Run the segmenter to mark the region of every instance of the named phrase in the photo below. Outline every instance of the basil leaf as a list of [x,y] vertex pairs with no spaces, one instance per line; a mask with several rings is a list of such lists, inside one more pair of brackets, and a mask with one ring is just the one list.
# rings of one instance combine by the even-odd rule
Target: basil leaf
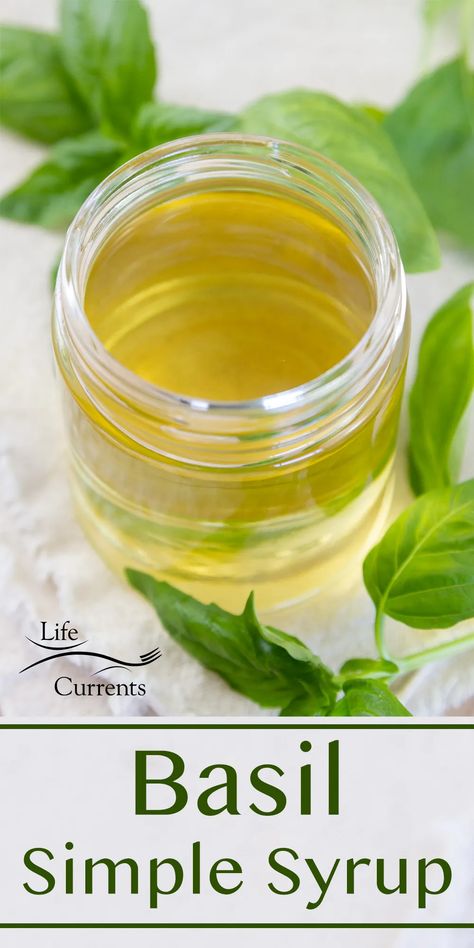
[[235,125],[235,117],[227,113],[209,111],[187,106],[181,106],[158,102],[145,103],[139,111],[133,124],[132,135],[133,141],[139,151],[143,151],[163,143],[191,135],[213,131],[217,132],[231,130]]
[[0,121],[6,126],[28,137],[47,143],[52,143],[62,138],[79,134],[88,129],[92,123],[90,115],[77,96],[62,62],[56,37],[50,34],[33,30],[7,26],[1,26],[0,31]]
[[23,183],[0,199],[0,216],[22,222],[39,224],[45,227],[60,228],[68,224],[85,199],[98,183],[119,164],[123,151],[123,144],[108,138],[97,132],[90,132],[73,139],[66,139],[52,147],[47,161],[36,169]]
[[138,108],[152,96],[156,78],[155,53],[149,30],[147,13],[139,0],[61,0],[61,42],[64,60],[80,94],[102,127],[115,129],[122,133],[128,132]]
[[339,673],[339,679],[374,678],[387,678],[395,676],[398,671],[398,667],[394,662],[382,659],[365,659],[352,659],[345,662],[342,666]]
[[423,629],[450,627],[461,621],[474,616],[474,479],[455,487],[439,489],[423,495],[398,517],[377,546],[372,549],[364,563],[364,581],[378,613],[385,613],[410,626]]
[[447,486],[457,481],[462,457],[463,421],[472,396],[474,381],[474,282],[460,290],[437,311],[425,330],[420,347],[416,379],[410,394],[409,408],[410,416],[410,439],[409,450],[411,483],[415,493],[419,494],[436,487]]
[[263,134],[296,142],[320,152],[346,168],[370,191],[379,202],[392,226],[398,241],[406,269],[412,271],[428,270],[437,267],[440,261],[438,244],[427,215],[411,184],[396,152],[381,124],[360,108],[349,106],[328,95],[304,90],[295,90],[284,93],[266,96],[242,112],[240,123],[242,130],[247,133]]
[[463,59],[457,59],[442,66],[422,79],[385,120],[384,126],[394,143],[434,225],[440,229],[451,233],[467,246],[474,247],[474,214],[472,208],[472,196],[474,192],[474,76]]
[[334,703],[337,691],[332,674],[312,652],[299,640],[276,629],[263,626],[257,619],[251,594],[241,615],[234,615],[213,604],[205,605],[168,584],[143,573],[128,569],[126,575],[130,584],[151,602],[166,629],[174,640],[207,668],[217,673],[233,688],[262,706],[289,709],[288,713],[304,713],[290,709],[305,707],[304,714],[326,714]]
[[372,104],[363,103],[359,107],[360,109],[379,124],[383,122],[387,113],[386,110]]
[[334,696],[332,698],[331,703],[326,710],[319,710],[319,705],[315,708],[314,695],[309,694],[303,694],[294,699],[279,712],[280,716],[285,717],[303,717],[319,715],[327,715],[333,706]]
[[331,712],[331,716],[358,717],[372,716],[377,717],[391,717],[412,716],[406,708],[383,682],[370,680],[355,680],[346,682],[344,686],[345,697],[338,701]]

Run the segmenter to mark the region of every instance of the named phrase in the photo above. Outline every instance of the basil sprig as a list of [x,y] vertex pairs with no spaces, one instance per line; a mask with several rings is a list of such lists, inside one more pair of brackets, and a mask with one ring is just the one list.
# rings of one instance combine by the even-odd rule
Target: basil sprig
[[361,108],[348,106],[330,95],[302,89],[264,97],[243,111],[240,117],[240,126],[244,132],[271,136],[296,142],[321,153],[347,168],[377,199],[394,229],[405,265],[411,272],[436,268],[440,262],[438,243],[425,211],[388,136],[379,122]]
[[140,152],[169,141],[205,132],[221,132],[234,130],[236,122],[235,117],[228,113],[211,111],[193,107],[160,102],[148,102],[140,109],[135,119],[132,131],[133,144]]
[[[120,144],[112,167],[116,167],[128,157],[168,140],[195,133],[236,129],[301,142],[345,166],[377,197],[395,231],[407,271],[429,270],[439,265],[439,247],[423,203],[436,224],[456,232],[465,242],[472,243],[468,204],[460,194],[468,193],[472,165],[469,161],[470,96],[455,69],[448,70],[449,102],[442,95],[437,107],[422,104],[413,118],[413,108],[403,105],[384,118],[379,109],[354,107],[324,94],[303,89],[266,97],[244,109],[240,116],[158,102],[153,97],[157,71],[156,58],[144,5],[137,0],[62,0],[60,7],[60,32],[57,36],[19,28],[4,27],[0,57],[0,121],[23,134],[47,143],[61,143],[92,129]],[[49,207],[55,200],[53,187],[38,188],[38,178],[32,176],[12,191],[0,205],[0,213],[13,219],[57,227],[73,216],[85,194],[112,168],[103,163],[100,148],[95,169],[83,168],[80,160],[74,168],[76,193],[70,192],[61,215]],[[58,158],[55,152],[45,161],[46,176]],[[438,95],[440,83],[433,73],[433,88]],[[71,154],[75,146],[64,143]]]
[[433,491],[420,498],[398,518],[364,561],[364,581],[376,608],[375,638],[379,659],[352,659],[345,663],[337,674],[333,673],[298,638],[259,622],[251,595],[241,615],[234,615],[214,604],[206,605],[168,584],[136,570],[125,570],[129,583],[150,601],[166,629],[175,641],[208,669],[220,675],[231,687],[263,706],[280,708],[283,715],[400,716],[409,713],[389,688],[390,681],[399,674],[432,660],[474,646],[474,632],[426,650],[395,659],[388,654],[383,633],[383,622],[386,615],[418,629],[448,628],[474,615],[474,479],[455,487]]
[[390,717],[411,716],[409,712],[396,696],[384,682],[367,679],[356,679],[346,682],[343,686],[344,696],[337,702],[331,712],[331,716],[346,717]]
[[421,79],[409,92],[406,97],[385,119],[384,128],[391,138],[426,209],[431,220],[436,227],[453,235],[464,245],[474,248],[474,215],[472,206],[474,190],[474,75],[465,58],[461,57],[441,66]]
[[265,707],[287,708],[291,706],[305,708],[301,713],[309,714],[326,713],[334,704],[336,692],[331,673],[324,665],[304,644],[294,637],[262,624],[255,613],[253,595],[250,595],[242,613],[238,616],[228,612],[213,603],[206,605],[166,583],[158,581],[146,574],[127,569],[127,577],[132,586],[139,591],[152,603],[165,627],[176,642],[197,659],[207,668],[219,674],[236,690]]
[[474,479],[454,487],[432,491],[422,496],[397,518],[378,545],[369,553],[364,564],[364,580],[379,615],[388,615],[412,627],[420,629],[447,628],[474,616]]
[[[352,697],[347,698],[352,684],[358,685],[357,713],[363,714],[364,694],[367,698],[367,714],[373,714],[374,687],[379,695],[379,706],[384,705],[384,714],[398,713],[401,706],[382,681],[363,681],[360,663],[353,672],[341,669],[341,678],[336,677],[307,646],[295,637],[261,623],[256,614],[251,594],[241,615],[235,615],[212,603],[206,605],[165,582],[161,582],[144,573],[128,569],[126,575],[130,584],[151,602],[165,628],[176,642],[208,669],[218,674],[234,689],[264,707],[280,708],[284,716],[327,716],[337,709],[336,699],[342,687],[348,703],[352,708]],[[367,660],[366,670],[372,675],[380,663]],[[395,664],[382,663],[391,673],[399,671]],[[351,714],[344,703],[344,714]]]
[[460,469],[465,438],[465,422],[472,397],[474,382],[474,283],[470,283],[453,295],[434,315],[426,328],[420,345],[416,378],[409,398],[410,432],[409,454],[411,486],[417,495],[436,487],[449,486],[457,481]]
[[157,73],[154,45],[150,33],[146,8],[137,0],[60,0],[60,31],[59,40],[64,64],[79,94],[99,126],[126,135],[140,106],[152,97]]
[[66,226],[89,194],[119,163],[125,146],[95,130],[78,137],[57,142],[51,149],[47,161],[37,167],[25,181],[0,200],[0,215],[19,221],[35,223],[47,228],[62,228]]
[[78,135],[90,128],[93,123],[92,117],[77,93],[74,84],[63,63],[59,41],[57,37],[45,32],[10,26],[0,26],[0,119],[4,125],[29,138],[49,144],[71,136]]
[[157,102],[153,98],[158,65],[144,5],[138,0],[60,0],[60,31],[58,36],[18,27],[2,27],[0,37],[0,121],[10,128],[44,143],[63,143],[71,154],[76,148],[67,141],[93,129],[121,144],[111,168],[104,161],[99,147],[95,169],[78,162],[74,168],[76,187],[75,201],[72,189],[60,215],[54,207],[54,187],[37,187],[58,159],[54,152],[40,169],[39,179],[33,175],[15,189],[0,203],[0,214],[15,220],[56,227],[68,222],[89,190],[108,172],[136,153],[174,138],[207,131],[240,130],[296,141],[322,152],[351,171],[380,202],[397,236],[406,271],[422,271],[439,266],[439,249],[431,223],[456,235],[463,243],[474,247],[473,219],[468,198],[473,192],[473,79],[465,55],[426,76],[391,113],[385,114],[375,106],[356,107],[319,92],[298,90],[265,97],[244,109],[240,116]]

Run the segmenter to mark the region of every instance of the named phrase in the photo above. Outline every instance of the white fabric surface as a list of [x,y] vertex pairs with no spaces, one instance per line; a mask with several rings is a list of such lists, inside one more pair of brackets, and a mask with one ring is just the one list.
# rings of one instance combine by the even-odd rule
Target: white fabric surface
[[[0,488],[6,521],[0,537],[0,712],[12,715],[131,714],[142,713],[246,714],[255,708],[191,659],[166,636],[149,606],[108,570],[86,542],[73,516],[66,481],[63,435],[51,353],[49,272],[61,245],[61,238],[38,229],[0,221],[0,258],[3,264],[2,293],[1,399],[2,417]],[[419,73],[422,42],[418,6],[413,0],[294,0],[289,4],[279,0],[147,0],[161,55],[161,95],[171,101],[235,110],[260,94],[299,85],[323,89],[353,101],[375,101],[383,106],[394,102]],[[38,636],[40,620],[70,620],[95,647],[135,655],[160,644],[165,656],[147,671],[147,700],[58,698],[52,689],[53,673],[18,675],[19,668],[38,657],[24,635]],[[336,665],[349,656],[373,654],[372,605],[360,587],[341,605],[306,608],[281,620],[281,625],[305,638],[329,664]],[[402,684],[403,697],[415,714],[440,714],[474,696],[474,653],[431,666]],[[414,321],[411,372],[421,331],[437,305],[473,275],[473,257],[445,247],[442,270],[408,279]],[[42,158],[42,149],[6,133],[1,138],[1,192],[16,183]],[[0,20],[54,28],[56,4],[53,0],[0,0]],[[395,637],[414,651],[434,642],[435,634],[394,631]],[[432,57],[448,55],[454,41],[447,26]],[[401,457],[397,505],[408,501]],[[466,476],[474,475],[473,438],[465,467]],[[54,678],[60,673],[55,661]]]

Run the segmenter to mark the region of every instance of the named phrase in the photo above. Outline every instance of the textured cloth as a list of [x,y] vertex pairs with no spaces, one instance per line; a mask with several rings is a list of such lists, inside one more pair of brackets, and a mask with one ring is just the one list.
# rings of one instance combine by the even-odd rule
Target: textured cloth
[[[5,521],[1,534],[0,585],[0,707],[2,714],[246,714],[257,709],[180,650],[161,629],[149,605],[110,572],[90,548],[74,518],[67,486],[63,430],[50,343],[50,270],[62,244],[60,238],[40,230],[2,221],[0,225],[0,258],[4,264],[2,287],[1,405],[2,411],[0,489]],[[162,95],[167,100],[225,109],[238,108],[259,94],[300,85],[325,90],[353,101],[376,101],[383,106],[394,102],[419,73],[421,41],[417,4],[410,0],[364,0],[364,5],[348,0],[295,0],[290,4],[274,0],[147,0],[161,53]],[[19,669],[39,656],[24,636],[38,637],[42,619],[54,623],[68,619],[94,647],[131,658],[160,644],[165,656],[146,671],[147,699],[103,698],[59,698],[51,685],[57,675],[71,673],[72,661],[55,661],[53,671],[18,676]],[[307,606],[279,618],[281,626],[303,637],[333,667],[352,656],[373,654],[373,608],[361,585],[340,603]],[[472,653],[430,666],[401,684],[400,693],[415,714],[441,714],[474,696],[474,657]],[[442,270],[408,279],[414,324],[411,360],[412,373],[421,330],[436,307],[472,275],[472,258],[446,246]],[[39,162],[43,150],[5,133],[2,137],[1,191],[11,187]],[[56,4],[51,0],[0,0],[0,19],[53,29]],[[435,642],[436,635],[399,629],[391,629],[395,646],[417,650]],[[409,501],[401,444],[397,496],[398,508]],[[447,54],[450,38],[446,36],[433,56]],[[471,437],[471,457],[466,459],[465,474],[472,476],[474,469]],[[89,680],[90,668],[84,667],[84,681]]]

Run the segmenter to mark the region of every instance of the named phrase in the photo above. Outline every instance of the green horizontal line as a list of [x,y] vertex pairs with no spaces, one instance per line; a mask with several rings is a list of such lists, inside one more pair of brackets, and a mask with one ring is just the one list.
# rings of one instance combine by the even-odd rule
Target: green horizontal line
[[323,923],[204,923],[63,923],[0,923],[0,928],[24,929],[37,928],[66,929],[72,928],[81,929],[117,929],[121,928],[130,929],[140,929],[144,928],[157,929],[161,928],[168,929],[438,929],[469,929],[474,928],[474,923]]
[[147,729],[165,730],[170,729],[186,730],[193,729],[209,729],[213,730],[226,729],[233,729],[237,730],[246,729],[299,729],[303,728],[314,729],[350,729],[403,729],[407,730],[422,729],[474,729],[474,720],[473,723],[433,724],[329,724],[310,723],[290,724],[203,724],[199,723],[179,724],[164,723],[160,724],[62,724],[16,724],[0,723],[0,729],[136,729],[140,730]]

